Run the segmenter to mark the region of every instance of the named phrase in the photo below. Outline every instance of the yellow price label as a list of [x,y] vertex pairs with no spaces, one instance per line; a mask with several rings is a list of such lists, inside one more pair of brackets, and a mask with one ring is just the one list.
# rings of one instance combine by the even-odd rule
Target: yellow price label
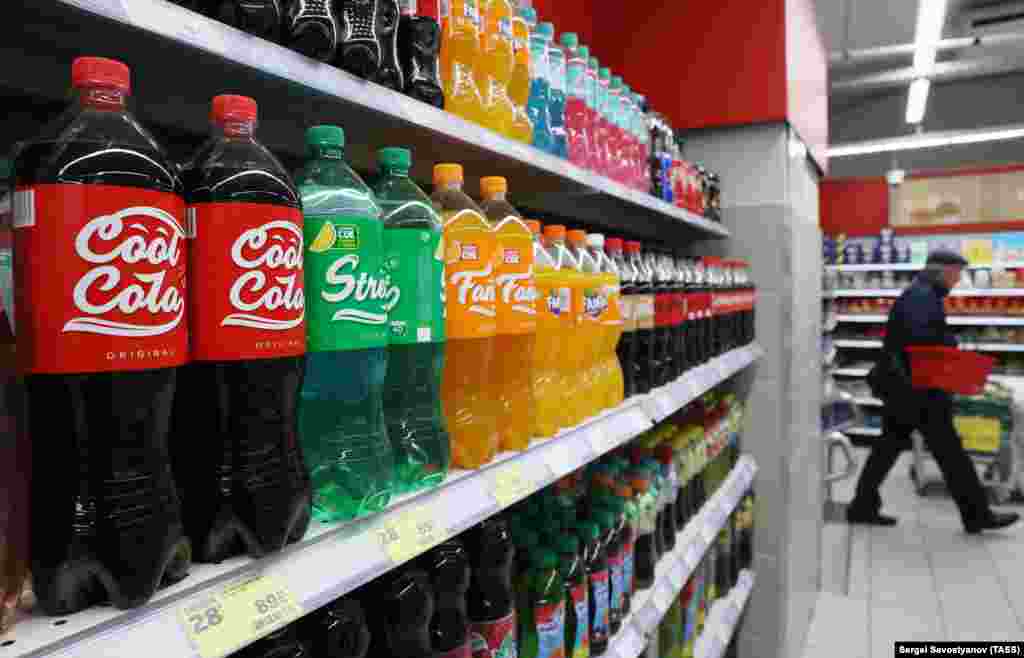
[[423,506],[414,506],[409,509],[401,511],[392,517],[385,520],[377,527],[378,540],[392,561],[396,564],[403,563],[425,552],[448,538],[450,534],[440,521]]
[[203,658],[219,658],[301,617],[304,611],[301,605],[289,590],[270,576],[258,575],[230,583],[214,593],[198,597],[185,604],[179,610],[181,621],[190,640]]
[[520,464],[510,464],[494,470],[492,494],[501,507],[507,507],[534,492],[536,488],[535,483],[526,474]]

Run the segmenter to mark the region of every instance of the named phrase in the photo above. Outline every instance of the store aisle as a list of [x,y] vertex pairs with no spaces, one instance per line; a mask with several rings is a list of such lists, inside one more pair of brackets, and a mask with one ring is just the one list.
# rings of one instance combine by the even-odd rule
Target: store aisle
[[[896,640],[1024,640],[1024,572],[1020,561],[1024,554],[1024,525],[975,537],[964,534],[952,501],[944,495],[916,496],[908,473],[909,454],[897,464],[883,489],[884,512],[898,516],[901,522],[894,528],[854,526],[850,567],[850,587],[847,597],[822,591],[810,629],[804,658],[891,658]],[[852,498],[852,481],[834,495],[838,501]],[[860,452],[861,464],[867,453]]]

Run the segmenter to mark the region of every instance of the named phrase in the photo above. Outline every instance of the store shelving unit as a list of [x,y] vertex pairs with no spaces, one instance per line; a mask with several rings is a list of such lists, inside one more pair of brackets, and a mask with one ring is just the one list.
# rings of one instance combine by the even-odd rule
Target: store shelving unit
[[[912,272],[919,271],[924,268],[924,264],[918,263],[884,264],[860,264],[828,265],[824,266],[827,271],[844,273],[892,271],[901,272]],[[973,270],[982,269],[1018,269],[1024,267],[1022,262],[1011,261],[1003,263],[968,265],[967,269]]]
[[877,349],[882,347],[882,340],[876,339],[836,339],[833,344],[839,348],[873,349]]
[[[972,289],[958,288],[948,294],[952,297],[1024,297],[1024,288],[992,288]],[[854,289],[839,289],[830,291],[831,298],[860,298],[897,297],[904,291],[896,288],[864,289],[852,288]]]
[[844,430],[844,433],[850,436],[869,438],[876,438],[882,436],[882,431],[880,428],[860,427],[854,427]]
[[[1000,316],[947,316],[948,325],[969,326],[1024,326],[1024,317]],[[887,315],[861,314],[839,314],[837,318],[840,323],[886,323]]]
[[737,583],[726,596],[715,603],[708,614],[705,629],[695,645],[695,658],[721,658],[728,647],[751,596],[755,582],[755,573],[746,569],[741,574]]
[[276,153],[302,158],[304,150],[303,130],[314,123],[336,122],[347,130],[346,159],[359,169],[373,170],[375,152],[379,147],[399,145],[413,149],[413,178],[430,181],[432,165],[439,161],[462,163],[466,173],[466,189],[475,194],[480,176],[497,175],[510,179],[510,200],[522,209],[567,217],[608,228],[626,230],[641,237],[687,236],[691,238],[727,237],[728,231],[721,225],[616,182],[413,99],[162,0],[15,0],[5,5],[5,24],[12,26],[3,40],[6,86],[55,103],[66,100],[68,72],[72,57],[85,53],[120,58],[133,68],[133,108],[143,124],[164,126],[200,138],[208,133],[209,102],[214,95],[228,92],[252,95],[260,105],[259,139]]
[[[185,658],[215,658],[227,652],[205,651],[205,645],[190,638],[184,612],[246,581],[256,592],[267,586],[287,592],[295,616],[322,606],[520,500],[626,442],[759,359],[764,352],[756,344],[728,352],[647,395],[637,396],[548,440],[536,441],[524,452],[503,454],[482,469],[454,472],[439,488],[400,498],[378,515],[344,524],[314,524],[302,541],[264,559],[235,558],[218,565],[194,565],[188,579],[160,591],[149,604],[126,612],[97,606],[64,618],[33,617],[20,621],[0,645],[0,658],[54,656],[70,658],[79,656],[138,657],[159,647],[163,655]],[[699,516],[700,523],[711,524],[730,503],[733,484],[724,485]],[[733,475],[749,484],[756,467],[748,457]],[[248,643],[273,630],[269,628],[241,635]]]

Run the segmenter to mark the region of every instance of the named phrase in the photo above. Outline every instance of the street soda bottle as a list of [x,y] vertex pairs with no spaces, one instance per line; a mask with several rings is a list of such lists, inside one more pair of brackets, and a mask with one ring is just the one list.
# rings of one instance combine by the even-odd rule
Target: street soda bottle
[[441,221],[429,198],[410,178],[411,152],[405,148],[384,148],[377,153],[379,176],[374,185],[374,193],[383,213],[384,231],[384,266],[391,283],[391,295],[388,307],[390,332],[384,394],[384,414],[395,460],[395,484],[397,491],[403,492],[436,485],[445,478],[450,462],[449,438],[441,406],[441,383],[445,357],[444,295],[444,259]]
[[83,56],[73,62],[71,76],[75,97],[69,110],[16,152],[13,225],[15,317],[18,330],[17,358],[27,394],[27,423],[36,440],[31,441],[30,520],[31,569],[40,606],[47,614],[65,615],[106,599],[121,608],[143,604],[162,582],[184,578],[191,555],[167,458],[169,421],[177,376],[188,355],[185,208],[177,169],[158,144],[126,108],[131,85],[128,66],[113,60]]
[[618,271],[620,279],[620,304],[623,321],[621,336],[616,346],[616,352],[623,379],[623,393],[625,398],[636,394],[635,372],[633,363],[636,357],[636,319],[634,313],[634,301],[636,285],[636,269],[627,259],[623,248],[624,242],[618,238],[610,238],[605,243],[606,252]]
[[311,58],[326,62],[332,61],[335,57],[340,31],[336,16],[336,1],[340,4],[339,0],[321,0],[314,2],[293,2],[287,7],[284,17],[284,27],[285,41],[290,48]]
[[481,18],[478,0],[449,0],[441,2],[441,21],[442,35],[440,59],[441,65],[441,79],[443,84],[446,109],[459,117],[486,126],[482,96],[475,75],[475,68],[480,66],[481,50],[480,42]]
[[384,229],[380,210],[370,189],[345,162],[345,133],[337,126],[314,126],[306,133],[307,163],[297,176],[305,217],[305,275],[308,294],[306,371],[300,401],[300,438],[313,483],[313,517],[323,521],[345,520],[382,509],[389,501],[393,488],[393,456],[383,416],[383,388],[387,367],[388,313],[401,292],[384,269]]
[[586,104],[587,64],[579,46],[579,39],[577,33],[562,33],[560,40],[565,52],[566,62],[566,83],[564,121],[567,143],[567,156],[572,163],[582,167],[589,166],[590,151],[589,136],[587,132],[587,108]]
[[516,655],[516,621],[515,600],[512,584],[512,568],[515,551],[507,523],[502,517],[491,517],[466,533],[465,540],[471,558],[471,577],[467,600],[471,632],[471,646],[473,658],[487,658]]
[[398,570],[386,573],[361,591],[363,605],[366,609],[371,631],[371,645],[367,655],[372,657],[409,658],[421,658],[434,655],[431,645],[430,623],[434,612],[434,594],[428,574],[420,568],[407,566]]
[[457,538],[443,543],[426,554],[421,560],[424,568],[430,576],[435,598],[434,612],[429,625],[431,647],[435,658],[471,658],[471,649],[466,597],[470,582],[469,556],[465,547]]
[[306,338],[303,257],[304,234],[299,195],[289,175],[273,155],[254,138],[258,107],[252,98],[231,95],[214,97],[211,110],[215,132],[183,169],[189,231],[189,312],[191,364],[182,370],[174,403],[172,457],[176,483],[181,491],[185,524],[197,560],[218,562],[240,551],[256,556],[280,549],[287,541],[301,539],[310,518],[310,480],[297,439],[297,405],[305,366]]
[[[437,15],[432,15],[425,11],[426,7],[418,7],[418,0],[399,0],[401,15],[399,23],[397,42],[399,62],[404,78],[404,93],[421,101],[439,108],[444,108],[444,98],[439,75],[439,56],[441,44],[441,30]],[[425,6],[428,0],[419,0]]]
[[551,152],[553,145],[550,114],[550,61],[548,47],[550,39],[553,35],[553,26],[549,23],[542,23],[532,30],[530,36],[530,75],[531,83],[527,109],[528,115],[533,128],[532,145],[546,152]]
[[540,235],[541,227],[540,222],[528,220],[527,224],[534,235],[533,247],[535,280],[538,293],[536,305],[537,315],[537,327],[532,366],[532,387],[534,432],[536,436],[546,438],[554,436],[562,425],[563,411],[561,392],[562,374],[559,364],[562,357],[562,341],[564,316],[568,313],[571,302],[571,293],[569,289],[560,287],[558,269],[553,258],[543,243]]
[[484,125],[498,133],[511,138],[515,109],[509,95],[509,86],[516,64],[512,18],[515,12],[510,0],[481,0],[481,64],[476,71],[478,83],[483,99],[485,118]]
[[495,267],[497,246],[494,232],[478,206],[462,192],[463,174],[461,164],[439,164],[434,167],[435,191],[431,199],[442,215],[444,229],[447,356],[442,387],[443,406],[450,435],[453,464],[461,468],[476,468],[490,461],[497,453],[499,440],[497,424],[499,383],[493,376],[493,357],[497,325]]
[[500,451],[527,449],[533,434],[532,411],[534,407],[530,365],[535,347],[537,324],[533,234],[514,208],[506,201],[507,181],[501,177],[483,177],[481,181],[482,209],[494,227],[497,243],[495,281],[497,296],[497,334],[494,344],[494,366],[491,378],[496,385],[499,403],[497,419]]
[[346,596],[333,602],[322,608],[301,618],[297,623],[301,639],[309,649],[313,658],[366,658],[370,643],[370,631],[362,605],[355,596]]
[[509,95],[513,108],[513,119],[509,136],[515,140],[527,144],[531,144],[533,127],[526,109],[530,93],[530,27],[523,12],[533,12],[534,23],[536,19],[535,11],[531,8],[524,8],[514,14],[512,18],[512,31],[515,63],[509,82]]

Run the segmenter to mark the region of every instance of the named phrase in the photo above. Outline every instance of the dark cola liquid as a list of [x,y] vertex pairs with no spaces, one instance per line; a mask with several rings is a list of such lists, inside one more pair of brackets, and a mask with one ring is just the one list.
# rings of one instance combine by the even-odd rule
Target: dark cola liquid
[[441,40],[441,29],[437,21],[433,17],[404,14],[400,20],[398,32],[398,48],[399,60],[404,76],[404,91],[407,95],[439,108],[444,108],[444,98],[439,75],[439,56]]
[[[311,494],[308,472],[297,442],[297,405],[304,372],[305,356],[232,361],[195,361],[182,369],[174,404],[171,451],[176,481],[181,495],[184,521],[197,561],[217,562],[239,553],[260,556],[301,538],[309,522]],[[298,208],[300,203],[291,179],[269,151],[250,138],[214,138],[202,146],[183,173],[187,202],[255,203]]]

